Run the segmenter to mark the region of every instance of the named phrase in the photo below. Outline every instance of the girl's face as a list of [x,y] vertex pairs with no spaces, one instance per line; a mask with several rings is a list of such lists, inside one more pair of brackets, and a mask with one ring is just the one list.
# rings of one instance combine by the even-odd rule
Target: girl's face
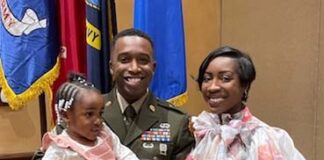
[[233,114],[241,110],[241,100],[245,89],[241,86],[239,77],[238,72],[238,65],[236,60],[232,58],[228,57],[217,57],[212,60],[205,71],[203,81],[201,87],[202,94],[205,101],[208,105],[211,112],[218,114],[227,113]]
[[103,113],[104,105],[104,100],[102,95],[94,91],[82,89],[79,94],[76,98],[71,109],[67,111],[66,115],[67,131],[70,136],[77,141],[82,144],[89,145],[94,145],[102,129],[102,121],[101,114]]

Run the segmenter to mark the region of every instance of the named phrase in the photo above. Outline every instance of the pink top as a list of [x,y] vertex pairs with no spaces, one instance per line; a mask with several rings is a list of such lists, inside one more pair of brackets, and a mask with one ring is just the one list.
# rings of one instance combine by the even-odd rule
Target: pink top
[[43,138],[42,149],[46,150],[52,143],[56,144],[58,147],[63,148],[68,150],[70,149],[76,152],[80,155],[85,159],[90,160],[114,160],[116,159],[114,153],[112,149],[112,143],[111,138],[108,134],[103,131],[102,131],[99,138],[101,139],[100,143],[86,149],[82,147],[73,140],[66,134],[64,134],[56,135],[49,132],[45,134]]

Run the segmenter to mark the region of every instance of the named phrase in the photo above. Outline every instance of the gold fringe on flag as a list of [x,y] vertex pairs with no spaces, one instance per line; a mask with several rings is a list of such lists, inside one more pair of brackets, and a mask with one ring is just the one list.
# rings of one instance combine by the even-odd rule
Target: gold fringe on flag
[[47,72],[32,84],[27,90],[17,96],[8,84],[5,77],[1,61],[0,62],[0,82],[2,89],[3,92],[7,100],[9,105],[12,110],[17,110],[22,108],[26,102],[27,102],[38,96],[43,92],[49,96],[50,97],[50,101],[52,101],[52,93],[51,86],[53,83],[57,78],[59,74],[60,66],[60,62],[58,57],[57,61],[53,68]]
[[184,94],[179,95],[168,100],[167,101],[176,106],[181,106],[185,104],[188,100],[188,96],[187,92],[182,93]]

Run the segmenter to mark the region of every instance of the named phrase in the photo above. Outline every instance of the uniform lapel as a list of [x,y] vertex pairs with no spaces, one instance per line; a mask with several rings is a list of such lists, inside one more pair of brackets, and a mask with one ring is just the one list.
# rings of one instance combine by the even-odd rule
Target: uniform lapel
[[156,106],[156,101],[154,97],[151,93],[149,93],[147,98],[144,102],[143,105],[134,122],[129,129],[124,141],[124,145],[128,145],[133,141],[139,137],[143,132],[144,131],[148,130],[149,128],[159,121],[159,111],[157,107]]
[[112,92],[109,94],[105,96],[106,102],[105,110],[104,111],[103,116],[106,122],[111,129],[117,134],[121,141],[123,141],[126,135],[126,130],[125,125],[123,121],[123,118],[117,98],[116,91],[115,87]]

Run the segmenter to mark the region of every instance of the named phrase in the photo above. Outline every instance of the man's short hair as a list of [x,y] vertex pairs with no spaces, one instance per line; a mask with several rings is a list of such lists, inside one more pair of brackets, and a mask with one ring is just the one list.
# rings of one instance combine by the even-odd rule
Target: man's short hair
[[111,49],[112,50],[113,50],[117,40],[123,37],[128,36],[136,36],[141,37],[149,41],[152,48],[153,50],[154,46],[152,39],[149,36],[149,35],[142,31],[138,29],[132,28],[128,29],[126,29],[118,33],[114,38],[112,42]]

